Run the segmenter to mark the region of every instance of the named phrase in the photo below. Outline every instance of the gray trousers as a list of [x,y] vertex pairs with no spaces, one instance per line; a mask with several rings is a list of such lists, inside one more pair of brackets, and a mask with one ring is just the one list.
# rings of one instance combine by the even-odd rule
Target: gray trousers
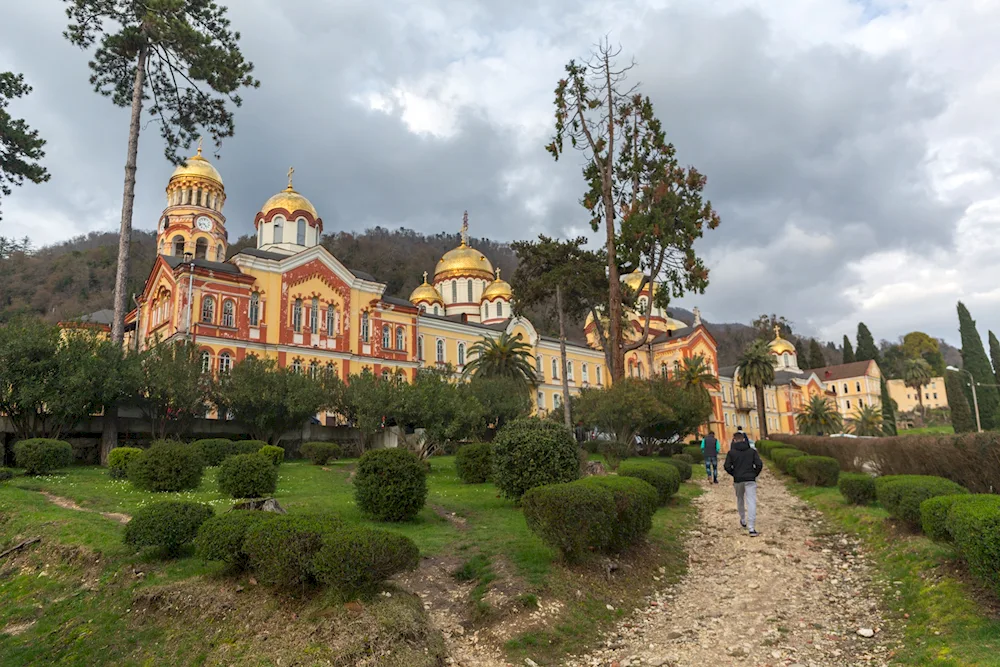
[[757,507],[757,492],[756,481],[750,482],[734,482],[734,486],[737,500],[737,507],[741,522],[745,522],[749,530],[754,530],[755,526]]

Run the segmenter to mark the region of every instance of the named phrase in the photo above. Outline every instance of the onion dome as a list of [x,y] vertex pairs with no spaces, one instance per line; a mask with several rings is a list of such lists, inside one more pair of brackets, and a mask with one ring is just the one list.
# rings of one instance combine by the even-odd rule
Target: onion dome
[[462,239],[460,246],[445,253],[437,263],[434,276],[435,282],[452,277],[464,276],[492,280],[494,276],[494,270],[490,261],[479,251],[468,245],[468,214],[466,211],[463,218]]
[[214,166],[206,159],[202,155],[202,148],[200,142],[196,155],[187,159],[184,164],[177,166],[171,176],[171,180],[178,177],[187,176],[198,177],[203,178],[217,182],[220,185],[224,185],[220,174]]
[[487,286],[482,295],[482,300],[492,300],[497,298],[501,298],[509,300],[513,299],[513,293],[510,284],[500,278],[500,267],[495,268],[496,279]]
[[261,212],[266,215],[271,211],[278,209],[282,209],[290,215],[294,215],[295,211],[303,211],[307,212],[315,219],[319,217],[318,212],[310,201],[292,188],[291,183],[287,188],[269,198],[262,207]]
[[[645,275],[638,268],[622,277],[622,281],[631,288],[634,292],[638,292],[640,286]],[[649,287],[649,283],[647,281],[647,288]]]
[[427,272],[425,271],[423,275],[423,283],[414,289],[408,300],[415,305],[423,303],[445,305],[443,300],[438,290],[427,282]]
[[780,336],[780,330],[778,326],[775,326],[775,337],[769,344],[770,351],[779,356],[787,352],[793,354],[797,354],[794,345]]

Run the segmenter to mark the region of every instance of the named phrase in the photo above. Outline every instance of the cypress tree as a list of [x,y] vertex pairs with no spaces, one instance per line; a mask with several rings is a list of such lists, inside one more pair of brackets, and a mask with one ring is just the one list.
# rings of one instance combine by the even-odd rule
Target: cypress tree
[[881,378],[881,396],[883,423],[883,433],[888,436],[893,436],[897,435],[896,418],[895,414],[896,410],[895,402],[890,397],[885,378]]
[[1000,384],[1000,342],[992,331],[988,331],[988,336],[990,355],[995,375],[997,379],[997,384]]
[[961,351],[964,369],[970,373],[977,383],[976,390],[981,424],[984,431],[997,427],[998,410],[1000,406],[1000,394],[995,386],[996,378],[971,314],[961,301],[957,306],[962,346]]
[[843,364],[851,363],[855,361],[855,354],[849,337],[845,335],[843,338]]
[[814,339],[810,339],[809,358],[809,368],[814,369],[821,368],[827,365],[820,344]]
[[881,367],[881,361],[878,348],[870,331],[862,321],[858,326],[855,356],[855,361],[862,361],[875,360]]
[[799,368],[805,370],[809,368],[809,358],[800,338],[796,338],[794,344]]
[[974,418],[964,391],[964,375],[954,372],[946,371],[945,376],[945,387],[950,410],[951,420],[955,433],[975,432],[975,418]]

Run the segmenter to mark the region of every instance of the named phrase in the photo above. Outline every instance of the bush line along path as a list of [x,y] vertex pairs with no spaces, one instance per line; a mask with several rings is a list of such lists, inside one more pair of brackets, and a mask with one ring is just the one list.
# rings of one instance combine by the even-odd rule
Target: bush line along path
[[706,493],[693,500],[699,511],[699,525],[688,534],[689,568],[682,581],[649,597],[643,607],[606,637],[605,646],[586,656],[570,659],[566,664],[579,667],[596,665],[707,666],[744,665],[842,667],[849,665],[886,665],[897,642],[894,633],[886,631],[880,607],[881,591],[874,585],[870,568],[857,540],[835,531],[819,514],[789,493],[784,484],[765,467],[758,484],[757,538],[751,538],[740,527],[731,483],[705,484]]

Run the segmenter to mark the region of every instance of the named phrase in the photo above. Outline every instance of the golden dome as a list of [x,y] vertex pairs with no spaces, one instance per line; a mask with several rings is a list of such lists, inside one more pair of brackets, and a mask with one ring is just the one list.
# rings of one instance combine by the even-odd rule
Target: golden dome
[[479,251],[468,245],[468,212],[466,211],[463,216],[462,239],[460,246],[445,253],[437,263],[434,276],[435,281],[456,276],[480,277],[490,280],[494,279],[494,270],[490,261]]
[[775,330],[775,337],[769,344],[770,351],[779,356],[787,352],[793,354],[797,354],[794,345],[780,336],[780,330],[776,325]]
[[427,283],[427,272],[424,272],[424,282],[413,290],[408,300],[415,305],[417,305],[422,302],[431,303],[437,303],[443,306],[444,304],[442,297],[435,287]]
[[496,270],[496,277],[494,281],[487,286],[482,295],[482,300],[489,300],[497,298],[503,298],[509,300],[514,296],[510,284],[500,278],[500,270],[498,266]]
[[274,195],[266,201],[261,210],[265,214],[275,209],[283,209],[287,211],[289,215],[293,214],[296,210],[302,210],[311,214],[314,218],[318,218],[318,212],[309,200],[290,187]]
[[177,166],[171,176],[171,179],[182,176],[194,176],[216,181],[220,185],[224,185],[221,176],[214,166],[207,160],[202,157],[202,146],[199,144],[196,155],[191,157],[186,160],[185,164]]

